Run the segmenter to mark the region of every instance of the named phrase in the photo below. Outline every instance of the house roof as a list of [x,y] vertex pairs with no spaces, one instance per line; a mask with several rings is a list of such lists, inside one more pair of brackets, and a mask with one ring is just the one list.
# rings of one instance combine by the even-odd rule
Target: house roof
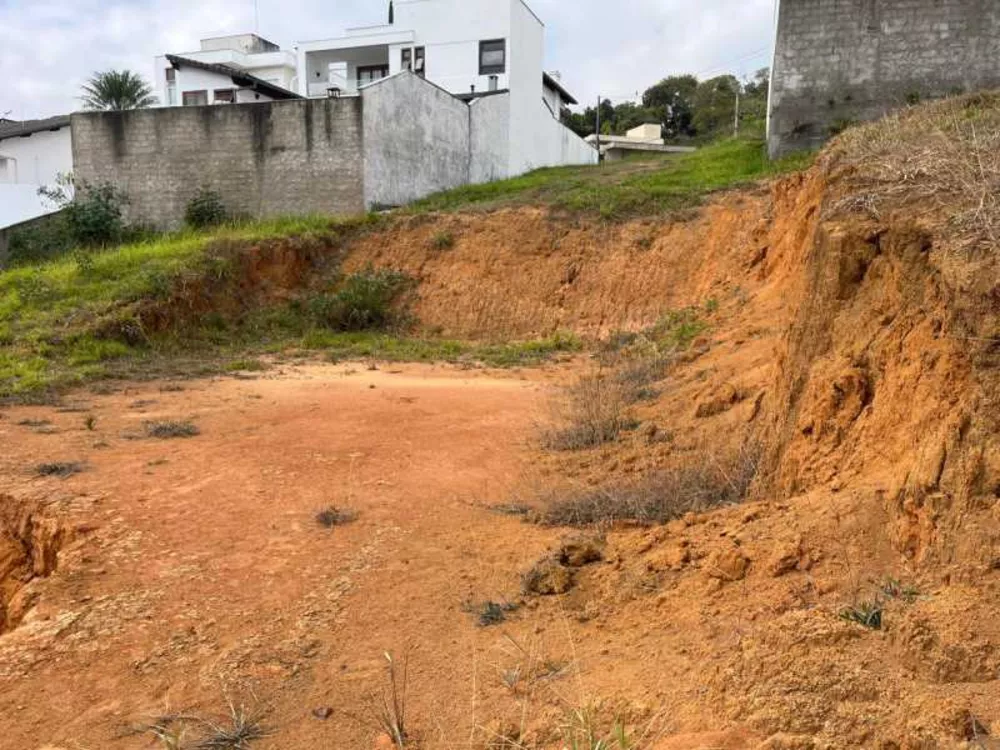
[[206,63],[176,55],[166,55],[167,59],[174,68],[191,67],[213,72],[230,78],[234,84],[240,86],[258,91],[278,100],[297,99],[303,98],[298,94],[259,78],[253,75],[222,64]]
[[70,125],[70,115],[62,115],[43,119],[20,121],[0,120],[0,140],[16,137],[25,137],[35,133],[47,131],[54,131]]
[[579,103],[562,84],[559,80],[547,72],[543,72],[543,84],[546,86],[559,92],[564,100],[569,104],[575,105]]

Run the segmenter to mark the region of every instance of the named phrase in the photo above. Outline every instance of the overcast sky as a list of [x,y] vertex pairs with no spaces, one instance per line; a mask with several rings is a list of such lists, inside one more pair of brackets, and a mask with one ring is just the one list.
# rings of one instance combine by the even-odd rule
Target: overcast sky
[[[563,73],[565,85],[582,101],[591,102],[601,93],[617,101],[632,97],[668,74],[690,72],[706,77],[727,72],[748,75],[769,64],[775,0],[528,0],[546,24],[546,67]],[[254,30],[254,0],[0,0],[0,114],[19,119],[62,114],[78,108],[79,85],[94,71],[128,67],[150,78],[154,55],[195,50],[201,38]],[[383,21],[389,0],[260,0],[260,34],[288,48],[298,40],[339,36],[345,27]]]

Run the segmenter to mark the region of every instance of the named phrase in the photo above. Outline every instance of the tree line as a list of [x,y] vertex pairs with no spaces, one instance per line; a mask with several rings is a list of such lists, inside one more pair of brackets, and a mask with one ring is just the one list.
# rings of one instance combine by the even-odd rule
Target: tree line
[[[733,133],[736,121],[736,103],[739,96],[739,120],[741,133],[763,135],[769,86],[769,69],[764,68],[757,71],[750,81],[742,82],[734,75],[727,74],[701,81],[692,74],[670,76],[646,90],[639,101],[628,101],[615,105],[608,98],[600,101],[600,126],[602,135],[623,135],[629,130],[645,123],[656,123],[662,125],[664,138],[671,141],[710,140]],[[592,105],[579,114],[564,108],[561,118],[564,124],[582,137],[595,134],[597,125],[597,108]]]

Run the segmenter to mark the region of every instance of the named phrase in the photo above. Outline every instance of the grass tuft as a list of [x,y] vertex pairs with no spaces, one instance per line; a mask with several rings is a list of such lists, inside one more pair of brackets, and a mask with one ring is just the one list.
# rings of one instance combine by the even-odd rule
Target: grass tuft
[[67,478],[76,474],[81,473],[85,470],[85,466],[81,463],[77,462],[58,462],[54,463],[44,463],[37,466],[35,471],[38,476],[49,477]]
[[882,603],[877,599],[862,602],[843,608],[840,613],[840,617],[845,621],[855,623],[869,629],[878,630],[882,629],[884,608]]
[[200,431],[198,427],[191,422],[181,421],[155,421],[144,423],[144,433],[146,437],[154,439],[167,440],[165,439],[191,438],[199,435]]

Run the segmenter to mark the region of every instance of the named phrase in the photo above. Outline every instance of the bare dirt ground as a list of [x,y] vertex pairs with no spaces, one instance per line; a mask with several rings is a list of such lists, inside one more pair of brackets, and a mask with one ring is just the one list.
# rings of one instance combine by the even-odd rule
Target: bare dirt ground
[[[610,445],[565,453],[543,452],[536,438],[560,386],[595,366],[588,359],[506,373],[419,366],[282,366],[256,377],[134,385],[115,393],[76,392],[59,407],[17,407],[0,414],[0,748],[7,750],[141,748],[150,742],[127,731],[155,714],[178,711],[217,716],[229,701],[267,710],[262,750],[384,747],[366,711],[367,697],[385,685],[385,652],[409,663],[407,725],[417,748],[574,749],[568,729],[588,723],[602,739],[622,723],[635,750],[952,750],[996,747],[1000,726],[1000,369],[1000,285],[995,253],[958,252],[949,242],[947,216],[911,208],[875,217],[840,209],[845,194],[833,157],[806,175],[720,198],[687,222],[568,226],[533,210],[479,217],[423,218],[361,242],[347,261],[403,268],[421,282],[416,315],[429,330],[494,340],[569,329],[585,335],[643,329],[668,310],[696,306],[708,326],[633,414],[639,426]],[[763,447],[756,493],[742,505],[687,515],[659,528],[610,528],[601,555],[569,571],[572,585],[559,596],[523,596],[522,575],[569,533],[526,523],[491,506],[532,498],[534,488],[601,486],[669,467],[715,460],[752,431]],[[190,420],[201,434],[176,440],[135,439],[149,420]],[[356,520],[329,530],[315,516],[330,506],[357,512]],[[518,607],[484,628],[475,609],[487,601]],[[38,465],[74,463],[84,470],[66,477],[38,477]],[[441,227],[457,235],[452,250],[435,251],[428,239]],[[878,605],[879,625],[858,623],[868,605]]]
[[[80,393],[73,402],[86,413],[45,408],[11,409],[1,420],[3,492],[53,503],[73,536],[28,620],[0,642],[2,748],[142,746],[149,741],[117,736],[130,724],[167,709],[224,708],[224,696],[247,702],[253,694],[274,708],[269,719],[281,736],[261,747],[365,747],[373,732],[346,714],[361,715],[360,694],[382,684],[383,651],[410,655],[412,716],[429,742],[460,743],[471,734],[477,678],[496,680],[490,651],[498,635],[479,628],[462,606],[474,600],[518,598],[518,570],[541,554],[553,534],[489,512],[488,504],[502,501],[522,473],[528,438],[537,417],[545,375],[522,379],[410,366],[378,372],[329,366],[291,370],[277,377],[186,384],[180,392],[152,384],[105,396]],[[122,437],[157,419],[190,419],[202,434],[186,440],[135,440]],[[34,466],[45,461],[83,462],[86,470],[67,479],[34,477]],[[316,513],[330,506],[357,511],[356,522],[329,530],[316,523]],[[326,722],[311,716],[312,708],[334,708]],[[552,637],[569,657],[565,635],[553,628]],[[32,428],[24,420],[51,423]],[[97,420],[88,431],[85,414]]]

